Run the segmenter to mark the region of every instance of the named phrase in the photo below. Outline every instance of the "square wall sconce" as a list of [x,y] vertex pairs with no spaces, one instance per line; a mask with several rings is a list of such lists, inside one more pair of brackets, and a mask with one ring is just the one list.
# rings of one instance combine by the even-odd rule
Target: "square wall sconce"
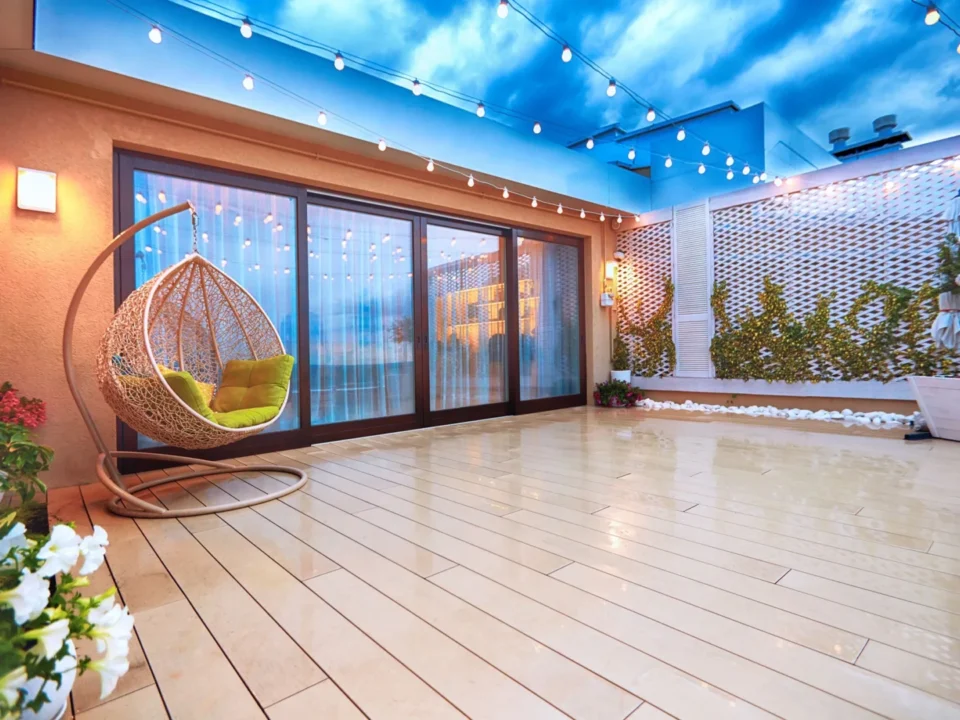
[[56,213],[57,189],[57,173],[18,167],[17,172],[17,208],[24,210],[51,213]]

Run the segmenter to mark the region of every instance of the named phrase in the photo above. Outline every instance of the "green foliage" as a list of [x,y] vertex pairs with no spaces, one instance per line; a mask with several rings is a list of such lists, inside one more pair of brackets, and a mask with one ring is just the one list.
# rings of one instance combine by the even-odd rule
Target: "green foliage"
[[41,472],[48,470],[53,457],[53,449],[31,442],[29,430],[23,426],[18,424],[0,422],[0,491],[13,490],[21,499],[22,505],[30,502],[38,491],[45,492],[46,488],[38,476]]
[[[676,351],[672,336],[672,326],[668,318],[672,307],[674,295],[674,284],[669,276],[664,276],[663,281],[664,289],[662,301],[654,313],[644,323],[628,323],[622,308],[618,314],[620,321],[619,334],[636,338],[635,353],[633,360],[633,374],[644,377],[667,376],[672,375],[676,362]],[[641,300],[637,306],[637,317],[643,317],[643,308]]]
[[[759,311],[748,308],[735,318],[729,317],[726,307],[729,292],[726,282],[716,283],[711,300],[716,326],[711,352],[718,377],[728,379],[757,379],[792,382],[871,379],[886,382],[907,375],[951,374],[960,369],[960,356],[935,347],[929,339],[929,329],[937,312],[938,289],[927,283],[915,290],[870,280],[862,284],[861,293],[842,317],[836,320],[831,319],[831,307],[836,297],[835,293],[818,296],[810,313],[799,318],[790,312],[783,297],[784,287],[766,277],[759,295]],[[881,320],[867,327],[861,320],[862,313],[880,303]]]
[[960,292],[960,241],[956,234],[951,233],[947,235],[944,241],[939,245],[938,254],[937,282],[936,289],[938,293],[951,292]]
[[623,407],[632,406],[642,399],[642,393],[640,389],[632,386],[624,381],[612,380],[607,382],[597,383],[593,395],[596,405],[608,407]]
[[612,361],[612,369],[616,371],[630,370],[630,363],[629,350],[627,344],[619,333],[614,337]]

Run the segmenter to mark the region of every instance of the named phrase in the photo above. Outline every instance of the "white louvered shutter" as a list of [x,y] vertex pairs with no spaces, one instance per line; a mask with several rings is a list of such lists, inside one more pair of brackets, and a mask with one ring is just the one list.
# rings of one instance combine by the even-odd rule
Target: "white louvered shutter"
[[673,328],[677,359],[675,375],[679,377],[712,377],[713,369],[710,353],[710,342],[712,335],[712,321],[710,305],[710,296],[712,289],[712,247],[708,208],[706,203],[674,210],[673,235],[673,277],[675,285],[674,318]]

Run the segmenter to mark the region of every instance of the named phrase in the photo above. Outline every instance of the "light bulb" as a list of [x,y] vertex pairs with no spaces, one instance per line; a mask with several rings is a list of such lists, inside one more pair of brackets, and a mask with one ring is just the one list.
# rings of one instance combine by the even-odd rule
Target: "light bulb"
[[766,182],[768,177],[766,172],[764,171],[760,173],[760,180],[764,182]]
[[222,204],[220,203],[216,203],[214,210],[216,215],[220,215],[222,212]]
[[479,118],[483,118],[485,115],[485,108],[482,102],[478,102],[476,110],[476,114]]
[[605,215],[603,211],[601,211],[599,217],[600,222],[604,222],[606,218],[605,219]]
[[672,158],[668,155],[665,160],[664,164],[666,168],[669,168],[673,166],[673,162]]
[[639,223],[641,219],[639,214],[635,214],[634,219],[635,217],[635,222]]
[[334,59],[334,65],[337,71],[342,71],[345,67],[345,63],[343,58],[341,54],[337,52]]
[[710,142],[705,142],[702,148],[701,152],[703,156],[707,156],[710,154],[711,150],[709,143]]
[[615,80],[611,78],[607,88],[606,93],[608,97],[615,97],[617,90],[617,85]]
[[386,150],[387,146],[387,145],[385,140],[381,138],[378,143],[378,149],[382,152]]
[[729,180],[733,180],[734,176],[734,172],[732,170],[728,170],[726,174],[726,178],[729,182]]
[[700,163],[698,167],[698,173],[702,175],[703,174],[705,174],[706,170],[705,164],[701,163]]
[[348,229],[345,234],[345,236],[346,240],[350,240],[352,237],[352,230]]
[[162,41],[162,32],[158,26],[154,25],[150,30],[148,34],[149,39],[155,44],[160,44]]
[[475,183],[475,181],[473,175],[469,175],[467,183],[468,187],[474,187]]
[[656,112],[654,108],[650,107],[646,114],[646,120],[649,122],[654,122],[656,118]]
[[636,152],[634,148],[632,148],[628,151],[627,155],[628,159],[629,160],[633,161],[634,160],[636,156]]
[[264,224],[268,224],[272,222],[273,221],[273,217],[272,213],[269,213],[264,217],[263,222]]
[[777,176],[774,181],[775,186],[780,187],[783,183],[782,179],[778,176]]
[[508,190],[505,186],[502,193],[502,197],[505,199],[509,199],[509,194]]
[[509,10],[509,4],[507,0],[500,0],[497,9],[497,15],[502,19],[507,17]]
[[534,134],[540,134],[542,130],[541,124],[539,122],[535,122],[533,126],[533,130]]
[[732,155],[728,154],[726,161],[726,165],[729,167],[733,166],[733,165],[735,161]]
[[958,43],[957,49],[957,53],[960,54],[960,43]]
[[621,224],[622,224],[622,216],[618,214],[616,221],[618,225]]
[[318,124],[324,127],[327,123],[327,115],[322,109],[318,114],[317,119]]
[[417,79],[414,79],[412,86],[412,91],[415,96],[420,96],[422,93],[422,89],[421,85]]
[[247,39],[251,38],[253,34],[253,29],[249,19],[244,19],[240,27],[240,32],[243,37]]
[[434,163],[432,159],[430,159],[427,164],[426,168],[428,172],[433,172],[434,170]]
[[535,208],[538,206],[538,202],[535,196],[532,198],[531,207]]
[[563,209],[562,204],[558,204],[557,211],[558,214],[563,214]]
[[757,185],[760,181],[760,179],[759,175],[754,174],[752,182]]
[[749,175],[750,173],[750,166],[747,164],[745,164],[742,171],[744,175]]
[[572,51],[568,45],[564,45],[561,53],[561,57],[562,61],[566,63],[571,61],[573,55]]
[[166,195],[164,191],[159,191],[157,196],[160,203],[166,203]]
[[580,218],[585,220],[586,214],[584,209],[581,209],[580,214]]
[[595,144],[594,139],[591,137],[587,139],[586,143],[586,147],[588,150],[592,150],[594,148]]
[[676,138],[677,136],[677,140],[682,142],[686,138],[686,134],[684,128],[681,127],[678,132]]
[[935,5],[930,5],[926,13],[924,21],[926,25],[931,26],[937,24],[940,20],[940,14]]
[[242,82],[243,87],[248,91],[252,91],[254,87],[254,80],[251,75],[247,74],[244,78]]

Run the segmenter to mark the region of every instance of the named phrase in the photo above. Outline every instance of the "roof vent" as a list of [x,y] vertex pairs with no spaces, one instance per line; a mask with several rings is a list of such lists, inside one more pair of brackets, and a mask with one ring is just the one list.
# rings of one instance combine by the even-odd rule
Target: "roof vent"
[[829,142],[834,146],[834,149],[838,149],[844,147],[846,143],[851,137],[851,132],[849,127],[842,127],[830,131],[828,138]]
[[879,117],[873,121],[873,129],[879,136],[884,137],[892,134],[897,125],[897,118],[895,114],[890,114]]

